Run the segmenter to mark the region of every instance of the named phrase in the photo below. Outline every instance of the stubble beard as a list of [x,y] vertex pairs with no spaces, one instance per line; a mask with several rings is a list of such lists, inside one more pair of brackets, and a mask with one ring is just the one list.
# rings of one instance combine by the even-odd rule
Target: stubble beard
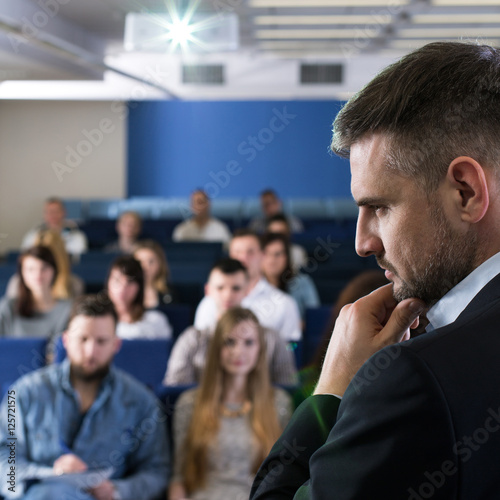
[[[441,206],[435,199],[431,204],[431,217],[434,222],[433,234],[429,236],[435,240],[424,266],[407,279],[403,281],[395,269],[393,273],[402,281],[393,291],[395,299],[399,302],[408,298],[419,298],[430,308],[449,291],[473,271],[477,264],[478,250],[476,234],[471,231],[465,236],[453,229],[447,219]],[[391,269],[390,263],[386,263],[383,267]],[[385,263],[384,259],[380,258],[379,263]]]

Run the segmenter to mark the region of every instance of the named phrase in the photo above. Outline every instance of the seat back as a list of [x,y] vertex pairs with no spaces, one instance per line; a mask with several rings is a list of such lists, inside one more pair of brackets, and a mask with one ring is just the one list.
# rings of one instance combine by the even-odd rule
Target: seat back
[[21,376],[34,370],[45,366],[45,353],[47,342],[46,338],[12,338],[4,337],[0,339],[0,351],[2,354],[2,360],[0,363],[0,383],[1,396],[2,398],[10,386]]

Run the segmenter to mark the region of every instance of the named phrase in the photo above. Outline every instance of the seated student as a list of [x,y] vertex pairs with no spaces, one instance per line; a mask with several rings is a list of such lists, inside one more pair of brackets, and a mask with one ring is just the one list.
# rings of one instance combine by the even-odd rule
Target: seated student
[[115,241],[105,246],[103,250],[108,253],[115,253],[132,254],[142,229],[142,221],[140,215],[133,211],[124,211],[119,217],[116,223],[115,228],[119,238]]
[[21,253],[18,260],[18,290],[16,298],[4,297],[0,302],[0,336],[21,337],[43,337],[52,339],[65,330],[71,308],[71,301],[54,298],[53,287],[57,277],[58,271],[54,256],[48,248],[43,246],[36,246]]
[[78,256],[82,253],[86,252],[88,248],[88,243],[85,234],[80,230],[75,222],[65,219],[66,211],[62,200],[54,197],[47,199],[44,205],[44,214],[43,212],[44,223],[34,228],[27,233],[23,239],[21,246],[22,250],[28,249],[34,245],[37,234],[40,230],[52,229],[58,232],[62,237],[65,243],[66,251],[72,256]]
[[[249,228],[259,234],[265,232],[268,219],[278,214],[283,214],[283,209],[282,202],[275,190],[267,188],[260,193],[260,199],[262,214],[263,215],[255,217],[250,221]],[[286,217],[292,233],[299,233],[304,231],[302,222],[296,217],[292,215],[287,215]]]
[[[248,292],[241,304],[254,312],[262,326],[278,331],[285,341],[295,341],[300,340],[302,336],[300,314],[296,302],[287,294],[273,286],[263,277],[261,267],[263,255],[260,238],[255,232],[247,229],[241,229],[236,231],[229,245],[229,257],[239,260],[246,268],[249,276],[249,283]],[[205,296],[199,304],[195,314],[195,327],[199,329],[214,328],[217,318],[217,308],[211,297]]]
[[262,238],[263,250],[262,269],[264,276],[269,283],[292,296],[298,305],[302,320],[304,321],[306,308],[315,308],[320,306],[320,299],[315,284],[309,275],[298,272],[294,272],[290,263],[290,249],[288,240],[285,235],[277,233],[265,233]]
[[136,245],[133,254],[134,258],[139,261],[144,273],[144,305],[146,309],[155,309],[167,304],[172,303],[174,299],[172,291],[168,284],[168,280],[170,272],[165,253],[160,245],[156,242],[152,240],[142,240]]
[[[10,433],[6,418],[0,419],[0,452],[1,494],[9,498],[18,498],[24,493],[23,500],[61,500],[65,499],[96,500],[154,500],[166,490],[169,473],[169,449],[166,437],[165,416],[156,399],[145,387],[128,374],[112,366],[112,360],[121,343],[115,332],[116,314],[111,303],[98,296],[83,296],[75,301],[68,329],[62,336],[68,357],[60,364],[54,364],[30,373],[18,380],[4,398],[1,407],[2,415],[6,416],[15,399],[15,436]],[[103,477],[97,472],[90,478],[69,482],[58,476],[112,467],[109,479]],[[15,480],[9,484],[9,446],[15,437]]]
[[[39,231],[35,239],[35,246],[40,245],[47,247],[52,253],[56,262],[58,272],[52,290],[52,294],[55,299],[73,299],[83,294],[86,286],[80,277],[71,273],[71,264],[69,256],[65,248],[64,241],[59,233],[52,229],[48,229]],[[17,298],[19,289],[19,273],[12,276],[7,285],[6,294],[9,298]]]
[[210,215],[210,200],[207,194],[201,189],[197,189],[191,195],[191,209],[193,217],[177,225],[174,229],[172,236],[173,241],[202,241],[213,242],[218,241],[226,243],[230,240],[231,234],[226,224]]
[[118,314],[117,335],[123,339],[143,339],[170,338],[172,334],[172,328],[165,314],[161,312],[152,310],[144,310],[144,275],[140,263],[131,256],[120,256],[112,263],[106,285],[108,295]]
[[268,218],[266,226],[266,232],[283,234],[288,238],[290,249],[290,260],[292,267],[295,272],[298,272],[301,268],[306,266],[308,257],[305,249],[299,245],[291,242],[291,229],[287,218],[282,214],[278,214]]
[[291,417],[291,403],[288,394],[282,390],[271,386],[266,359],[264,335],[255,315],[246,309],[236,307],[225,312],[218,322],[208,353],[207,363],[199,388],[187,391],[180,396],[175,408],[173,427],[175,444],[174,471],[169,488],[169,500],[228,500],[248,498],[252,481],[261,462]]
[[[185,385],[199,382],[206,363],[208,345],[213,337],[215,328],[208,328],[200,330],[193,326],[186,329],[175,342],[170,356],[164,381],[164,385]],[[219,260],[212,268],[205,289],[206,294],[214,301],[217,309],[217,319],[229,309],[240,305],[247,291],[248,285],[248,275],[244,266],[237,260],[227,258]],[[264,335],[270,376],[272,383],[286,385],[294,385],[297,381],[295,362],[293,354],[287,347],[285,342],[276,331],[265,328]]]

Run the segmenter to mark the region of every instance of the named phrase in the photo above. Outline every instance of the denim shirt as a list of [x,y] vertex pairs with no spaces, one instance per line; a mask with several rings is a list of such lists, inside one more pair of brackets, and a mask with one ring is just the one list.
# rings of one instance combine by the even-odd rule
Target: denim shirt
[[111,477],[121,499],[151,499],[164,494],[170,470],[170,456],[166,433],[166,417],[153,394],[145,387],[125,372],[113,367],[102,383],[96,399],[86,414],[82,415],[77,394],[69,380],[70,365],[68,358],[60,364],[52,365],[30,373],[19,379],[4,398],[0,411],[0,474],[3,479],[10,470],[9,459],[11,436],[7,424],[8,404],[8,394],[15,395],[15,473],[16,484],[15,493],[8,490],[9,482],[1,480],[1,494],[14,499],[22,494],[26,480],[39,479],[53,475],[52,465],[56,459],[70,450],[88,465],[89,469],[108,467],[115,468]]

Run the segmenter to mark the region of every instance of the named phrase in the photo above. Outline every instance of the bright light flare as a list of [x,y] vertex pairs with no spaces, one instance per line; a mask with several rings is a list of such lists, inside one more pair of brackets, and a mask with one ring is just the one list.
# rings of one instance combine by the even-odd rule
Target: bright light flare
[[174,49],[179,46],[186,49],[188,42],[195,40],[192,35],[193,31],[193,27],[189,25],[189,20],[182,19],[177,21],[173,23],[168,26],[167,38],[170,40],[172,45]]

